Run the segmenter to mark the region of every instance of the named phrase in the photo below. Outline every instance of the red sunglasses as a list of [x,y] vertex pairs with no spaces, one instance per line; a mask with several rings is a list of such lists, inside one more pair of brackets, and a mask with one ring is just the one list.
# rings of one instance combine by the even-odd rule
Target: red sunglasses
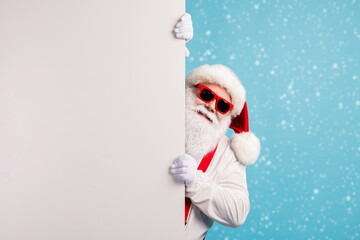
[[233,103],[229,102],[223,98],[220,97],[216,94],[209,88],[204,85],[200,84],[198,84],[194,87],[200,88],[199,96],[197,97],[203,101],[207,103],[210,102],[215,99],[217,100],[216,103],[216,109],[219,113],[224,114],[225,114],[230,111],[233,107]]

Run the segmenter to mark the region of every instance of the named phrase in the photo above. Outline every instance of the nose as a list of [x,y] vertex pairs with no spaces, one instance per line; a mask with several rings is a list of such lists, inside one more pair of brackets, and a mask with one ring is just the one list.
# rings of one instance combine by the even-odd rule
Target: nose
[[216,100],[214,100],[210,102],[205,104],[205,108],[210,112],[215,113],[216,107],[215,109]]

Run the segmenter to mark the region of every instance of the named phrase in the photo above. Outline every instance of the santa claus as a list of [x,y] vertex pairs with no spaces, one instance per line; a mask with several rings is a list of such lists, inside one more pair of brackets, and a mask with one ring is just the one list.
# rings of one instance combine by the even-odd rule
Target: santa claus
[[[249,197],[246,180],[246,166],[254,163],[258,158],[260,151],[260,140],[249,130],[245,88],[236,75],[226,66],[218,64],[216,65],[203,65],[190,72],[186,78],[186,117],[185,128],[186,132],[185,147],[186,153],[177,157],[170,167],[170,173],[178,180],[185,183],[185,232],[187,240],[202,240],[214,221],[226,226],[239,227],[244,223],[250,208]],[[235,133],[231,141],[225,134],[229,127],[233,129]]]

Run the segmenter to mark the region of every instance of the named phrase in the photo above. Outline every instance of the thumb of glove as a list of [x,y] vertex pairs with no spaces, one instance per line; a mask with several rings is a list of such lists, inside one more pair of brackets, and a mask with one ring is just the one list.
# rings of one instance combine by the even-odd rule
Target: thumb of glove
[[190,53],[186,46],[185,47],[185,56],[186,58],[189,57]]

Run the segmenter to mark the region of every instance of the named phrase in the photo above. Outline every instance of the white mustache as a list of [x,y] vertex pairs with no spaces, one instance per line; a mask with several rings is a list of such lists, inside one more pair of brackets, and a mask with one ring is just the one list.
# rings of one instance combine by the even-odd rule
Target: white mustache
[[212,113],[207,110],[204,105],[197,105],[193,107],[193,109],[195,112],[199,112],[204,115],[214,124],[218,125],[219,123],[217,117]]

